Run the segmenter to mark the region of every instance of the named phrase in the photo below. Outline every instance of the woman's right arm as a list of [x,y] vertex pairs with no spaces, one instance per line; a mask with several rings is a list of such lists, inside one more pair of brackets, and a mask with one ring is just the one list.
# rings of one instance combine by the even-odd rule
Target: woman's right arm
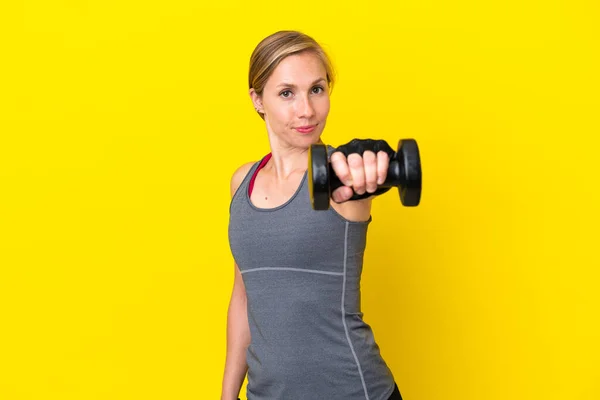
[[222,385],[222,391],[221,400],[235,400],[237,399],[247,371],[246,356],[246,350],[250,342],[250,334],[247,316],[247,302],[245,289],[241,274],[237,265],[234,262],[235,277],[233,290],[229,305],[227,321],[227,347],[225,368]]
[[[222,384],[222,389],[221,400],[237,400],[247,371],[246,354],[246,350],[250,342],[250,333],[247,315],[247,301],[245,288],[241,273],[237,264],[234,261],[234,283],[229,305],[227,319],[227,346],[225,367]],[[232,176],[230,188],[232,198],[253,163],[247,163],[236,170]]]

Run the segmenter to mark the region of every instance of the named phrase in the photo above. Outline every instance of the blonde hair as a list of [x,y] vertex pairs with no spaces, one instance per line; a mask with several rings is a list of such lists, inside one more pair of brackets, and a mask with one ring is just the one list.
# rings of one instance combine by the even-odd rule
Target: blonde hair
[[[335,80],[333,65],[329,57],[320,44],[311,37],[301,32],[297,31],[284,30],[273,33],[262,40],[255,48],[250,58],[249,77],[248,75],[249,88],[254,90],[259,96],[262,94],[267,81],[275,69],[284,58],[288,56],[306,51],[312,52],[320,58],[326,70],[326,77],[331,94]],[[259,112],[259,114],[264,120],[264,115]]]

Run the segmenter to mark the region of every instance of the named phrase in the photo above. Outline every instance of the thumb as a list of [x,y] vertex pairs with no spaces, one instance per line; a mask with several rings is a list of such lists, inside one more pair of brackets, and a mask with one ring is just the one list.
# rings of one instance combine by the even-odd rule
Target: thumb
[[353,189],[347,186],[341,186],[333,191],[332,193],[332,197],[333,201],[337,203],[341,203],[347,201],[354,195]]

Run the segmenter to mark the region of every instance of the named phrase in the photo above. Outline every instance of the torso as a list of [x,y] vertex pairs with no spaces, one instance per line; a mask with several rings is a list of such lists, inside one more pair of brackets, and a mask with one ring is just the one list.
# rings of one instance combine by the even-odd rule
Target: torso
[[394,390],[394,377],[381,355],[370,326],[364,321],[361,306],[360,283],[369,221],[355,222],[347,220],[333,207],[326,211],[313,211],[310,205],[306,170],[293,173],[281,185],[273,185],[274,180],[268,168],[255,174],[257,163],[238,169],[232,180],[232,197],[228,232],[231,250],[244,283],[251,340],[246,352],[248,372],[247,399],[252,400],[270,400],[274,399],[303,400],[307,398],[361,400],[387,399]]

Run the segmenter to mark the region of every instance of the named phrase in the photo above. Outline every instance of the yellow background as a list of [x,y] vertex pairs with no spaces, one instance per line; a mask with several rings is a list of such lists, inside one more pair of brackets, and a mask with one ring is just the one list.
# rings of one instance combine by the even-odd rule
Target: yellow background
[[375,200],[363,278],[363,312],[406,400],[600,399],[600,339],[598,177],[599,112],[598,5],[597,1],[449,1],[433,0],[346,2],[235,1],[208,3],[193,1],[2,1],[0,17],[0,399],[104,400],[109,399],[219,399],[225,351],[226,313],[234,272],[227,240],[229,180],[235,168],[268,152],[266,133],[247,96],[247,70],[250,53],[261,38],[279,29],[299,29],[317,38],[331,54],[339,74],[324,140],[336,146],[356,137],[382,138],[394,143],[401,137],[416,137],[421,147],[425,188],[419,208],[402,208],[395,190]]

